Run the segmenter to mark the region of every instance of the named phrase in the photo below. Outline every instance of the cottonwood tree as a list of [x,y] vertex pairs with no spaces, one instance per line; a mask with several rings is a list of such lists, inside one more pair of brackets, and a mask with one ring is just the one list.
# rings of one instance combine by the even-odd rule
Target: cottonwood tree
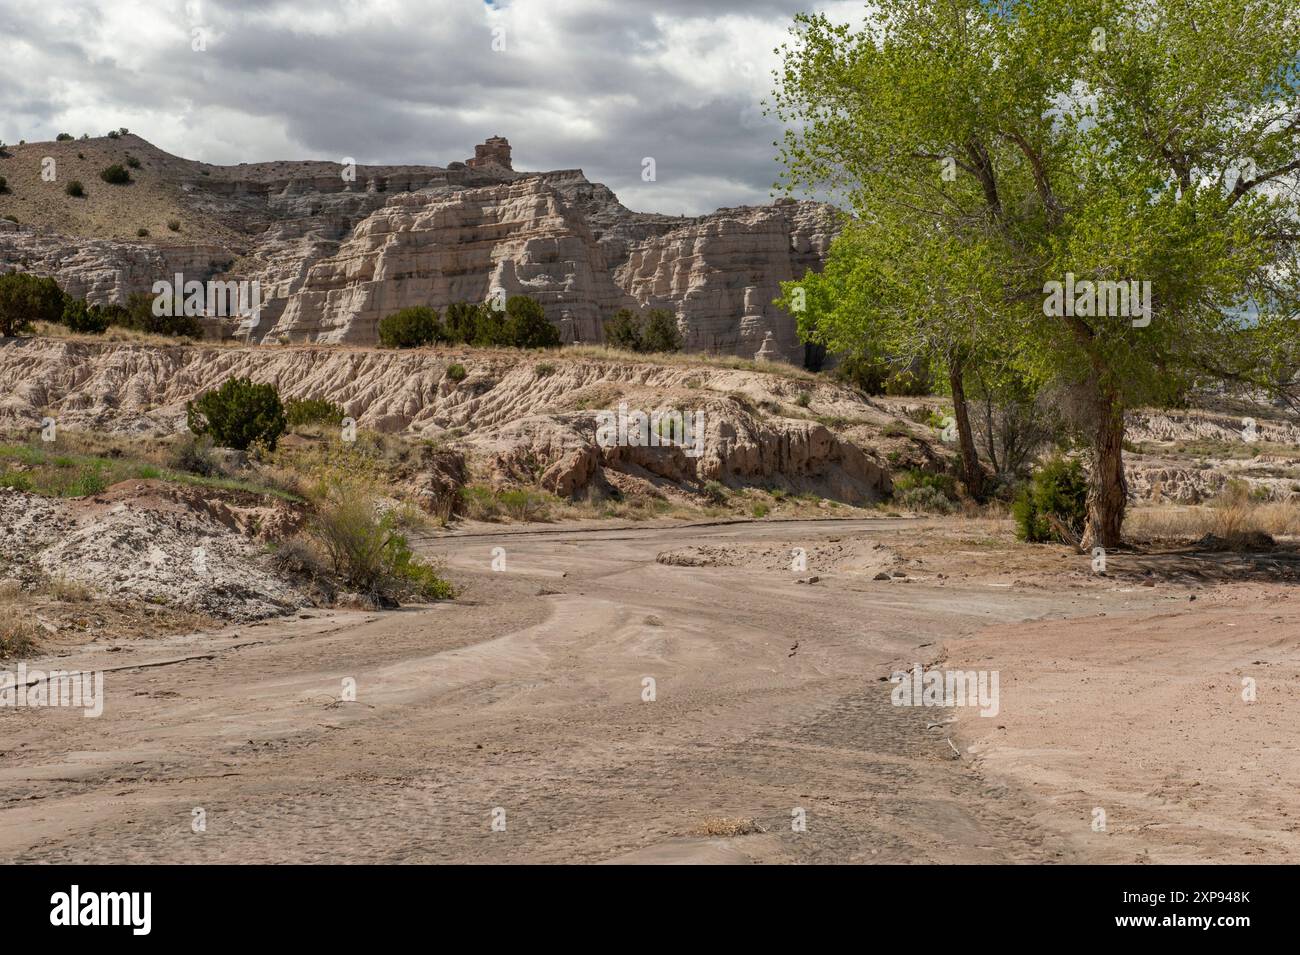
[[[1265,384],[1282,353],[1295,355],[1300,188],[1300,4],[1295,0],[1042,0],[1030,3],[969,0],[887,0],[871,8],[861,27],[836,24],[821,15],[799,15],[778,72],[774,111],[788,126],[781,154],[784,188],[828,192],[854,212],[862,230],[884,230],[894,236],[862,244],[866,257],[903,252],[906,265],[957,259],[949,286],[963,290],[972,309],[962,324],[955,308],[915,305],[925,273],[899,275],[875,288],[877,314],[892,307],[899,332],[933,342],[951,332],[950,348],[976,362],[998,340],[1024,373],[1067,393],[1091,451],[1086,544],[1119,545],[1127,496],[1122,453],[1125,409],[1180,400],[1190,388],[1218,380]],[[829,307],[817,319],[827,342],[850,338],[850,310]],[[1114,315],[1130,282],[1150,291],[1150,314]],[[1067,309],[1046,301],[1050,282],[1068,283],[1080,293]],[[1085,290],[1099,282],[1116,283],[1097,303]],[[985,280],[973,287],[969,277],[986,266]],[[877,260],[866,271],[883,272],[889,264]]]

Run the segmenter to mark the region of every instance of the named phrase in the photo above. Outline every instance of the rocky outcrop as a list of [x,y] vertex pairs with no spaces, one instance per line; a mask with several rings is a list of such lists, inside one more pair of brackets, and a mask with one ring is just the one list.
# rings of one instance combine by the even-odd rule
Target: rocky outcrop
[[[374,344],[378,318],[405,306],[484,300],[492,288],[537,297],[566,342],[600,343],[605,320],[620,307],[664,308],[676,315],[689,349],[754,358],[770,333],[772,344],[762,357],[799,363],[804,358],[792,317],[772,305],[781,283],[820,267],[837,226],[834,210],[817,203],[783,200],[772,206],[725,209],[698,219],[632,212],[603,184],[590,182],[578,168],[530,174],[513,170],[509,142],[493,136],[467,162],[438,166],[366,166],[314,161],[211,166],[173,157],[132,135],[116,143],[93,141],[95,150],[126,149],[144,160],[129,190],[74,201],[46,184],[23,181],[21,191],[40,194],[50,225],[0,221],[0,273],[21,270],[55,276],[67,290],[94,303],[119,301],[181,271],[186,280],[258,281],[265,302],[252,340]],[[91,213],[108,202],[90,234],[102,235],[113,223],[177,208],[185,228],[141,239],[81,238],[75,232]],[[208,318],[211,338],[235,337],[240,318]],[[13,168],[37,168],[29,156]],[[65,144],[35,144],[55,152]],[[183,240],[201,234],[201,244]]]
[[722,210],[636,246],[615,278],[641,306],[674,310],[684,325],[687,349],[756,357],[769,333],[775,341],[764,356],[802,363],[804,349],[797,336],[795,318],[771,304],[781,294],[780,283],[801,277],[808,269],[818,269],[839,226],[832,208],[818,203],[783,200],[772,206]]
[[378,320],[406,306],[428,305],[441,309],[454,302],[484,301],[498,289],[509,295],[525,294],[540,302],[566,342],[600,342],[602,320],[627,300],[613,283],[598,245],[583,220],[544,182],[534,178],[476,189],[399,195],[361,222],[334,255],[313,264],[265,335],[300,341],[371,343],[376,342]]
[[[185,430],[185,402],[235,376],[274,384],[284,399],[315,398],[339,404],[362,428],[450,441],[503,482],[536,484],[568,497],[616,472],[691,485],[712,481],[735,487],[751,484],[808,490],[849,502],[876,501],[890,488],[887,468],[866,437],[849,439],[812,419],[810,411],[879,420],[881,429],[892,420],[846,388],[805,375],[794,377],[703,365],[556,358],[477,350],[388,351],[341,347],[180,345],[172,347],[12,338],[0,345],[0,431],[38,430],[44,417],[54,418],[58,429],[166,435]],[[677,409],[703,418],[698,456],[673,447],[604,446],[597,439],[598,415],[624,404],[647,411]],[[442,499],[465,475],[458,463],[431,459],[420,463],[411,480],[426,480],[429,500]],[[463,381],[447,377],[452,363],[466,368]]]

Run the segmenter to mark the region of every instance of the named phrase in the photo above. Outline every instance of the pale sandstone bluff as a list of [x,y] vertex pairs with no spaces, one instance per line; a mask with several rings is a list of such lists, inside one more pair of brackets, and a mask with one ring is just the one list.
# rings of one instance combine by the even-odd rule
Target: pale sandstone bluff
[[[26,271],[55,277],[65,289],[94,303],[120,301],[180,272],[187,281],[257,281],[265,304],[250,334],[237,317],[207,316],[210,338],[248,334],[257,342],[376,344],[378,319],[402,307],[485,300],[494,289],[537,297],[566,342],[601,343],[604,322],[619,308],[665,308],[675,315],[688,350],[805,363],[805,348],[798,340],[795,317],[774,306],[782,283],[822,267],[831,240],[839,229],[838,212],[822,203],[781,200],[773,205],[724,209],[698,218],[631,212],[603,184],[590,182],[579,169],[524,173],[513,169],[509,141],[494,135],[464,164],[343,168],[326,162],[280,162],[218,167],[173,157],[136,136],[75,144],[49,143],[24,145],[0,165],[21,194],[46,204],[46,223],[9,195],[0,195],[0,212],[13,201],[23,224],[0,220],[0,272]],[[74,149],[121,150],[143,160],[129,189],[73,200],[28,175],[42,151],[69,150],[62,162],[73,163]],[[94,237],[151,209],[181,210],[152,215],[185,218],[186,229],[135,239]],[[101,203],[110,203],[89,239],[78,232]]]
[[407,306],[428,305],[441,309],[454,302],[483,301],[500,289],[506,295],[526,294],[540,302],[566,342],[599,342],[603,318],[630,301],[613,282],[601,251],[581,216],[567,206],[558,193],[535,178],[518,182],[441,194],[413,193],[392,197],[385,206],[362,221],[336,254],[311,266],[301,287],[291,295],[279,319],[266,333],[271,340],[283,336],[295,341],[375,343],[379,319]]

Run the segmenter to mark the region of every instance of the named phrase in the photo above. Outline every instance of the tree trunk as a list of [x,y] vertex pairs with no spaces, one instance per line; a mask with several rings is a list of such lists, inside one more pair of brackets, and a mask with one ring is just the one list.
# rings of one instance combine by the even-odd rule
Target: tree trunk
[[950,385],[954,407],[964,479],[968,493],[977,500],[982,500],[984,492],[984,475],[977,455],[970,421],[968,405],[964,391],[963,368],[961,361],[949,361]]
[[1092,467],[1087,498],[1088,518],[1082,545],[1087,549],[1097,546],[1109,548],[1122,545],[1122,527],[1127,503],[1127,488],[1123,465],[1123,440],[1125,435],[1123,412],[1113,394],[1102,397],[1099,409],[1100,413],[1092,451]]

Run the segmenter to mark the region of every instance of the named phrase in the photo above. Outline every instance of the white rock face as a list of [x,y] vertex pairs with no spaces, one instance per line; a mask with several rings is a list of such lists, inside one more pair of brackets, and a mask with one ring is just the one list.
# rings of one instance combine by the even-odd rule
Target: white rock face
[[771,303],[781,294],[780,283],[801,277],[809,269],[819,269],[838,227],[832,208],[818,203],[782,201],[773,206],[725,209],[635,247],[615,278],[642,306],[667,308],[677,313],[686,331],[686,349],[755,357],[770,333],[773,339],[763,357],[802,363],[804,349],[797,336],[795,318]]
[[265,334],[273,338],[284,335],[296,341],[375,343],[379,319],[406,306],[428,305],[441,310],[454,302],[485,301],[497,288],[509,295],[523,294],[538,299],[567,342],[600,342],[602,320],[625,303],[626,296],[614,285],[600,248],[582,217],[538,178],[512,183],[451,192],[401,194],[361,222],[336,253],[312,265],[300,286],[291,293],[279,319]]
[[[0,273],[18,270],[54,276],[67,291],[96,303],[121,300],[181,271],[186,280],[259,281],[263,305],[253,341],[375,344],[379,319],[402,307],[485,300],[493,288],[538,299],[566,342],[600,343],[605,322],[619,307],[667,309],[676,316],[688,349],[753,358],[770,334],[764,358],[802,363],[795,318],[772,305],[781,283],[820,268],[838,225],[834,211],[823,204],[782,200],[771,206],[726,209],[698,218],[632,212],[606,186],[588,181],[579,169],[524,174],[501,164],[511,148],[503,139],[484,144],[480,163],[442,167],[356,167],[354,179],[344,179],[337,164],[310,161],[209,167],[172,157],[135,138],[131,147],[151,157],[139,196],[164,196],[207,225],[204,242],[184,243],[172,235],[138,241],[84,238],[0,220]],[[207,325],[213,338],[234,337],[240,318],[211,316]]]

